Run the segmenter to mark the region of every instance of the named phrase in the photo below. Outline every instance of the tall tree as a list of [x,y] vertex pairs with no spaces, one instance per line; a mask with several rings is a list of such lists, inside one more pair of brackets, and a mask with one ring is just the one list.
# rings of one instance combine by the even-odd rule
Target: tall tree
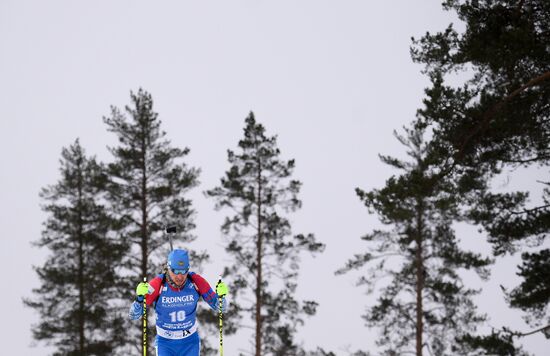
[[464,284],[459,274],[460,270],[474,270],[482,278],[487,277],[487,267],[492,261],[475,253],[462,250],[451,224],[461,220],[461,194],[451,181],[439,179],[439,167],[432,165],[432,152],[429,143],[424,142],[422,129],[406,130],[408,136],[395,135],[407,148],[412,162],[403,161],[393,157],[381,156],[382,162],[402,171],[401,175],[390,177],[383,188],[366,192],[357,188],[357,194],[371,213],[376,213],[383,224],[392,226],[390,231],[376,230],[362,238],[369,243],[367,252],[355,255],[337,274],[368,266],[367,275],[360,278],[359,284],[368,286],[369,294],[377,290],[381,293],[376,304],[370,308],[364,317],[368,326],[379,327],[382,331],[378,343],[384,355],[424,354],[427,348],[432,355],[467,354],[469,348],[457,341],[469,331],[473,331],[485,317],[477,314],[472,298],[477,292]]
[[[433,131],[434,140],[441,148],[451,153],[446,159],[454,171],[463,171],[461,179],[468,181],[468,174],[486,171],[486,187],[490,187],[490,180],[505,169],[514,169],[520,167],[548,167],[550,163],[550,49],[550,2],[543,0],[476,0],[468,1],[448,0],[444,2],[445,9],[455,11],[465,25],[464,33],[458,33],[451,24],[445,31],[434,34],[428,33],[414,44],[412,51],[413,59],[425,65],[434,85],[427,90],[426,108],[421,111],[423,125],[429,125]],[[550,292],[546,283],[538,284],[533,282],[547,280],[550,261],[550,250],[543,247],[550,228],[550,196],[547,182],[540,182],[546,186],[540,203],[531,203],[527,192],[496,194],[487,189],[472,188],[479,193],[471,203],[471,221],[484,225],[496,256],[524,250],[519,274],[523,281],[507,295],[511,306],[526,310],[526,319],[534,327],[550,324]],[[472,76],[460,87],[445,84],[445,79],[459,71]],[[538,246],[537,251],[525,251],[533,245]]]
[[229,169],[221,180],[221,185],[207,192],[207,195],[216,199],[218,209],[227,208],[233,213],[226,218],[222,228],[227,240],[226,250],[234,259],[234,264],[227,268],[225,273],[232,281],[232,292],[235,303],[233,309],[237,315],[249,314],[253,322],[255,344],[253,353],[257,356],[269,354],[278,355],[289,355],[298,354],[300,348],[295,339],[296,327],[303,323],[303,315],[311,315],[315,313],[317,303],[313,301],[298,301],[295,296],[301,251],[322,252],[324,245],[315,241],[314,235],[292,234],[290,221],[282,214],[299,209],[301,205],[298,195],[301,185],[299,181],[291,179],[294,167],[294,160],[282,161],[275,137],[266,136],[265,127],[255,120],[253,112],[245,119],[244,138],[238,142],[240,152],[236,153],[228,149]]
[[104,190],[106,181],[102,166],[96,162],[94,158],[87,158],[78,140],[74,144],[62,150],[61,169],[61,177],[57,184],[42,189],[40,196],[46,202],[42,209],[49,214],[41,237],[36,243],[37,247],[46,248],[51,252],[43,267],[34,267],[41,282],[39,286],[33,289],[34,299],[25,300],[25,304],[35,309],[40,317],[40,322],[32,328],[34,338],[56,346],[55,355],[111,355],[120,342],[121,328],[123,321],[120,313],[116,313],[111,299],[116,299],[116,289],[118,272],[115,267],[119,265],[126,247],[109,232],[114,226],[115,222],[106,212]]
[[[179,228],[176,237],[180,244],[191,242],[195,237],[190,234],[194,227],[191,200],[186,197],[187,193],[198,184],[199,169],[189,167],[181,161],[189,152],[188,148],[182,149],[171,147],[170,142],[165,138],[166,134],[160,127],[161,123],[157,113],[153,111],[153,100],[150,94],[141,89],[136,93],[131,93],[131,105],[125,107],[124,113],[115,107],[111,107],[111,115],[103,119],[109,131],[115,133],[119,141],[119,146],[109,148],[115,159],[109,166],[110,183],[108,187],[111,206],[121,223],[120,232],[131,248],[126,255],[125,264],[129,271],[129,277],[126,284],[121,285],[122,292],[127,296],[132,292],[135,284],[145,276],[150,276],[161,269],[169,249],[167,240],[163,232],[165,226],[175,225]],[[206,258],[205,254],[198,255],[191,250],[194,263],[199,263]],[[136,345],[135,340],[128,340],[129,344]]]

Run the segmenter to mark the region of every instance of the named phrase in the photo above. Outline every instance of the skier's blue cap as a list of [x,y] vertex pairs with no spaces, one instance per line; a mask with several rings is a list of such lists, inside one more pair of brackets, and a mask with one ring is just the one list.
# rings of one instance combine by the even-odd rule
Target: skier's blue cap
[[168,258],[168,266],[174,273],[179,274],[186,274],[189,269],[189,260],[188,251],[180,249],[175,249],[169,253]]

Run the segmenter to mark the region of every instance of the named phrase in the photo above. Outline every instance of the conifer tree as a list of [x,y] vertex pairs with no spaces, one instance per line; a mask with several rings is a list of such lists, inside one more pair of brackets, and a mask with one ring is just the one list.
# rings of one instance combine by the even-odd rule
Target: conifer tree
[[244,138],[238,142],[239,152],[228,150],[229,169],[221,180],[221,185],[207,192],[208,196],[215,198],[217,208],[227,208],[232,214],[227,216],[222,228],[227,241],[226,250],[233,258],[233,264],[224,271],[232,283],[232,323],[246,314],[252,318],[254,333],[254,355],[295,355],[303,352],[295,339],[297,326],[303,323],[303,316],[315,314],[317,303],[313,301],[298,301],[295,296],[301,251],[308,251],[312,253],[323,251],[324,245],[317,242],[312,234],[293,235],[290,222],[284,213],[298,209],[301,205],[298,195],[302,183],[292,179],[294,160],[285,161],[281,159],[275,136],[266,136],[265,127],[255,120],[253,112],[245,119]]
[[[423,125],[429,125],[433,133],[433,142],[450,154],[440,156],[452,169],[463,182],[473,181],[469,176],[485,172],[485,188],[473,184],[469,189],[478,193],[471,203],[470,221],[484,226],[496,256],[523,251],[518,273],[522,280],[521,284],[505,294],[512,307],[520,308],[526,312],[526,319],[534,328],[550,324],[550,291],[547,283],[534,283],[547,280],[550,261],[550,250],[544,247],[550,228],[550,196],[547,182],[541,182],[546,188],[538,204],[531,203],[528,191],[497,194],[490,191],[490,180],[503,171],[523,167],[548,167],[550,163],[550,49],[550,2],[543,0],[518,1],[498,0],[482,0],[470,1],[448,0],[443,3],[445,9],[455,11],[466,27],[462,34],[451,25],[443,31],[433,34],[429,33],[415,41],[412,49],[413,59],[426,65],[426,71],[432,79],[432,87],[427,90],[426,108],[421,111]],[[462,71],[472,76],[460,86],[446,84],[446,78]],[[536,251],[532,251],[533,246],[539,247]]]
[[465,355],[470,351],[467,346],[457,341],[470,332],[474,331],[477,325],[484,320],[484,316],[477,313],[472,298],[477,292],[463,283],[458,271],[473,269],[482,279],[487,277],[490,260],[472,252],[462,250],[451,224],[461,220],[460,208],[461,200],[459,192],[451,181],[439,179],[439,168],[432,165],[432,154],[430,144],[423,141],[423,131],[406,129],[407,137],[395,135],[408,149],[408,155],[413,159],[409,162],[386,156],[381,156],[382,162],[402,171],[400,175],[390,177],[382,189],[374,189],[368,192],[357,189],[357,194],[371,213],[376,213],[383,224],[391,226],[390,230],[376,230],[361,238],[369,244],[367,252],[355,255],[337,274],[368,266],[366,276],[361,277],[359,284],[368,286],[369,294],[376,290],[380,295],[375,305],[369,308],[364,317],[368,326],[381,328],[381,336],[377,343],[382,349],[382,355],[426,354],[437,355]]
[[111,355],[121,341],[120,337],[125,315],[117,312],[113,303],[116,298],[117,270],[126,247],[108,231],[114,228],[115,221],[106,213],[104,188],[106,181],[102,166],[92,158],[87,158],[78,140],[74,144],[62,150],[61,169],[61,178],[56,184],[42,189],[40,196],[45,202],[43,209],[48,215],[41,238],[36,242],[37,246],[48,249],[51,253],[43,266],[35,268],[40,280],[40,285],[33,289],[34,298],[25,300],[25,304],[35,309],[40,317],[40,322],[32,328],[34,339],[44,341],[56,347],[55,355]]
[[[199,169],[188,167],[182,160],[189,152],[189,148],[181,149],[172,147],[161,127],[161,123],[157,113],[153,111],[153,100],[150,94],[141,89],[136,93],[131,92],[131,105],[125,107],[124,112],[115,107],[111,107],[111,116],[103,118],[108,130],[116,134],[119,142],[118,146],[109,148],[115,159],[108,167],[110,182],[108,188],[111,207],[121,224],[119,232],[130,247],[125,257],[125,266],[129,273],[125,283],[120,285],[121,293],[131,298],[136,284],[146,276],[150,278],[162,269],[161,265],[166,262],[166,257],[169,251],[169,244],[164,232],[165,226],[176,225],[178,230],[174,243],[175,247],[186,248],[191,253],[194,268],[206,258],[205,254],[197,254],[186,245],[195,238],[190,232],[194,227],[193,217],[194,211],[187,193],[198,184]],[[135,342],[140,338],[132,334],[127,341],[129,345],[142,345]]]

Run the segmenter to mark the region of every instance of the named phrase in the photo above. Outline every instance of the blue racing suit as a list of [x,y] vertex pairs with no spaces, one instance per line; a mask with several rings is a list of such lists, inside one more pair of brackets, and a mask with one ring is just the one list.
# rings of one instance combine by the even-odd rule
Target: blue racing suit
[[[153,305],[156,313],[156,347],[158,356],[198,356],[200,352],[200,340],[196,315],[198,300],[202,297],[212,309],[217,311],[219,307],[218,297],[204,278],[193,272],[189,272],[188,277],[181,288],[175,288],[166,281],[163,274],[157,276],[150,281],[150,289],[146,297],[147,305]],[[129,315],[132,320],[140,319],[143,312],[143,303],[136,301],[131,304]],[[223,300],[222,309],[225,309],[225,297]]]

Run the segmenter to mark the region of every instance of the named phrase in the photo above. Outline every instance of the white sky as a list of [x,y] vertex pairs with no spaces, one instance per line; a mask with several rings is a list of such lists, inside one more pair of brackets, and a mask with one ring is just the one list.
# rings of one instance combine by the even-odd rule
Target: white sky
[[[4,279],[3,307],[0,335],[3,354],[45,355],[50,350],[42,345],[31,347],[30,325],[38,321],[38,316],[20,302],[38,282],[31,266],[43,264],[47,253],[31,246],[39,237],[45,215],[40,209],[39,188],[57,182],[60,151],[79,137],[88,154],[105,161],[111,160],[105,146],[115,144],[114,136],[107,132],[101,118],[109,114],[111,105],[122,107],[129,103],[129,91],[142,87],[154,95],[155,107],[173,145],[192,149],[187,163],[202,169],[201,184],[192,194],[197,212],[197,248],[209,249],[213,261],[203,274],[212,282],[228,260],[222,251],[219,227],[225,214],[213,211],[214,201],[206,200],[201,192],[216,186],[228,167],[225,150],[235,148],[241,136],[245,118],[251,109],[270,134],[277,134],[284,159],[296,158],[295,177],[305,183],[302,191],[303,209],[291,218],[295,232],[313,232],[327,247],[325,254],[315,259],[304,257],[299,296],[320,301],[319,315],[308,320],[298,336],[310,350],[318,345],[342,355],[348,350],[373,350],[376,333],[366,329],[360,316],[372,297],[365,296],[362,289],[354,287],[355,275],[335,277],[333,272],[364,247],[359,238],[379,225],[356,198],[354,188],[370,189],[381,186],[392,172],[378,160],[377,153],[403,156],[404,150],[392,136],[392,131],[411,121],[421,104],[423,89],[429,83],[409,57],[410,37],[445,28],[454,18],[442,11],[438,1],[295,1],[158,1],[54,1],[0,0],[0,227],[3,234],[0,261]],[[480,308],[491,316],[491,326],[512,325],[521,330],[529,330],[515,311],[508,310],[497,285],[514,286],[515,259],[505,259],[496,265],[493,281],[482,285],[473,277],[472,284],[486,288],[479,300]],[[540,356],[549,345],[541,335],[524,338],[525,349]],[[460,227],[465,245],[488,249],[472,227]],[[228,356],[247,346],[246,334],[224,338]],[[523,180],[516,178],[511,183],[530,190],[533,176]]]

